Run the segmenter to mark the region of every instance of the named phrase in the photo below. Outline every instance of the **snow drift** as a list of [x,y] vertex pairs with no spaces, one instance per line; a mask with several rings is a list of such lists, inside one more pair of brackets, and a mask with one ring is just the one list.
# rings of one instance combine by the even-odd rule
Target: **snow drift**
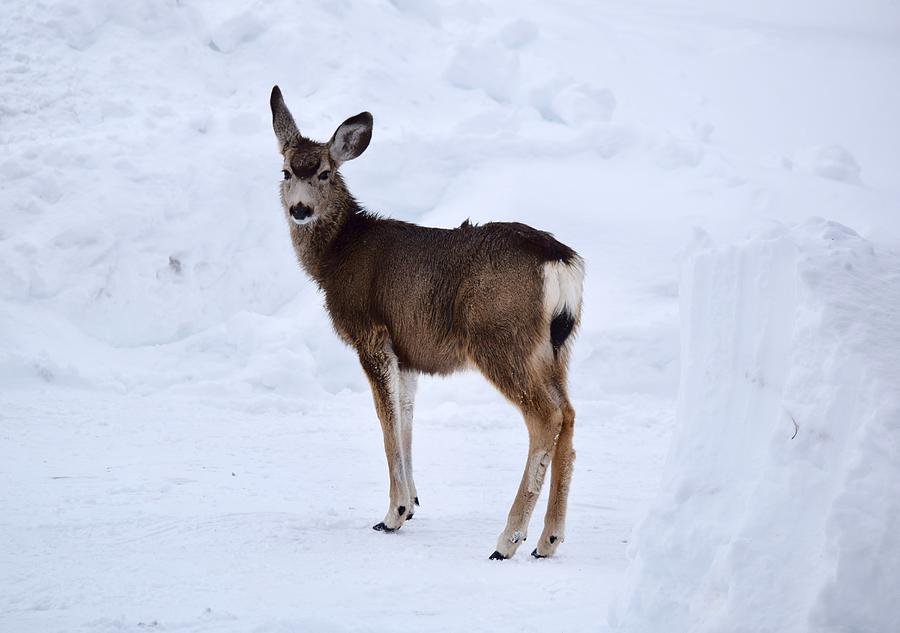
[[896,253],[878,253],[869,241],[843,225],[816,219],[794,229],[780,228],[730,248],[700,247],[687,259],[682,275],[682,377],[678,406],[678,426],[666,465],[662,489],[636,534],[624,594],[609,619],[625,631],[895,631],[900,614],[896,597],[900,582],[900,441],[900,373],[895,354],[900,345],[900,258]]

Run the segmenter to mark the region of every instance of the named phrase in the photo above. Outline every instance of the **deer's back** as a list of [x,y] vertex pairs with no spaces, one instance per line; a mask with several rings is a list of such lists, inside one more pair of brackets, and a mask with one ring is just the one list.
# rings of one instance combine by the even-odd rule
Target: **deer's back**
[[467,365],[470,345],[487,337],[514,345],[537,340],[544,325],[541,310],[533,309],[542,302],[543,283],[542,266],[546,261],[569,261],[578,255],[546,233],[518,223],[492,223],[481,226],[464,225],[455,229],[437,229],[360,214],[351,216],[330,254],[325,281],[326,304],[338,333],[351,343],[377,325],[386,327],[401,365],[428,373],[449,373]]

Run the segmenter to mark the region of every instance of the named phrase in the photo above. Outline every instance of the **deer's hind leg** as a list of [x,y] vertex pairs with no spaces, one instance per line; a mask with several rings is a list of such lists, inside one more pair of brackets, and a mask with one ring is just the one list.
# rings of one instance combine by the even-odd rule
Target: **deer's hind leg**
[[496,549],[489,558],[496,560],[502,560],[513,556],[520,544],[526,540],[529,521],[541,491],[546,472],[552,461],[553,453],[563,422],[563,414],[555,394],[550,368],[534,357],[524,363],[512,361],[504,362],[505,354],[491,354],[486,351],[475,355],[476,364],[490,381],[510,400],[520,408],[529,434],[529,444],[525,467],[515,498],[508,514],[506,526],[499,536]]
[[529,447],[523,476],[507,518],[507,524],[498,538],[496,549],[491,556],[492,560],[510,558],[516,551],[519,545],[526,540],[531,516],[541,491],[546,472],[552,461],[554,448],[561,425],[561,412],[548,396],[540,395],[521,407],[529,435]]
[[565,523],[567,508],[567,502],[575,456],[573,445],[573,438],[575,411],[568,399],[565,387],[564,369],[557,387],[562,414],[562,427],[554,451],[551,480],[548,503],[544,523],[544,529],[532,554],[535,558],[543,558],[554,555],[558,547],[565,539]]
[[410,493],[408,477],[409,471],[406,464],[401,418],[400,373],[397,357],[393,350],[387,330],[383,328],[374,328],[363,340],[357,341],[356,346],[362,366],[371,385],[375,406],[382,428],[390,482],[389,494],[390,498],[388,510],[383,521],[373,526],[375,530],[389,532],[394,531],[402,526],[413,507],[413,497]]

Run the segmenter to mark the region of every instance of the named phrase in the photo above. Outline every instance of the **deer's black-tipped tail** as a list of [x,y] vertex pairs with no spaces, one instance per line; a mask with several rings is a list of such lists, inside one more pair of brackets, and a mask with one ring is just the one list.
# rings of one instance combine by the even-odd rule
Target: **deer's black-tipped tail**
[[555,356],[559,350],[571,334],[574,328],[576,321],[574,316],[565,308],[561,313],[557,314],[552,320],[550,324],[550,334],[552,347]]
[[546,262],[543,267],[544,283],[544,305],[545,313],[549,321],[550,340],[555,357],[572,335],[579,321],[582,302],[584,267],[583,260],[574,253],[568,261],[561,260]]

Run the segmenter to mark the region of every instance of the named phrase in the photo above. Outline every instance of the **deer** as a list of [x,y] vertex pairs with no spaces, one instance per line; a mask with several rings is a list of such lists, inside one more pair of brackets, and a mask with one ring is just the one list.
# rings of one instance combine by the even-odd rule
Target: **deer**
[[543,531],[531,555],[538,559],[553,556],[564,539],[567,502],[574,460],[573,435],[575,412],[567,394],[567,373],[573,338],[580,323],[585,266],[582,257],[548,233],[518,222],[464,223],[453,229],[427,227],[374,214],[364,209],[353,197],[339,171],[342,164],[360,156],[370,144],[375,119],[366,111],[344,120],[326,143],[302,136],[277,84],[270,94],[273,128],[283,160],[280,197],[298,263],[324,295],[324,304],[337,335],[355,351],[372,391],[376,413],[381,425],[389,479],[389,505],[384,518],[372,528],[385,534],[397,531],[413,518],[420,501],[413,478],[412,446],[413,412],[418,376],[443,375],[474,367],[522,413],[529,437],[524,473],[490,560],[510,559],[527,536],[528,526],[548,468],[553,470]]

